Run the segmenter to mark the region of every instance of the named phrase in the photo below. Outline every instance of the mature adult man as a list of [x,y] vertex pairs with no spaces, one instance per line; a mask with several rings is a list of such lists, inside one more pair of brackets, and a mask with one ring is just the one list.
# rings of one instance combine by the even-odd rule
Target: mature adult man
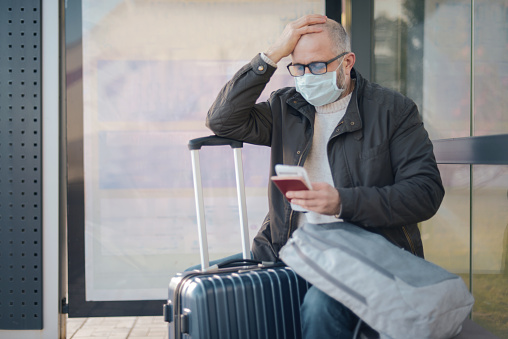
[[[345,220],[382,235],[390,241],[416,255],[423,257],[423,249],[419,231],[416,224],[434,215],[443,199],[444,192],[430,142],[414,102],[400,94],[367,81],[354,69],[355,55],[351,51],[348,35],[341,25],[321,15],[308,15],[288,24],[280,37],[266,52],[259,55],[237,72],[221,91],[207,115],[207,126],[218,135],[271,147],[271,174],[276,164],[300,165],[307,169],[313,187],[312,191],[288,192],[286,196],[290,201],[311,211],[305,214],[293,211],[287,199],[270,183],[269,190],[269,213],[253,244],[253,254],[256,259],[273,260],[296,228],[305,221],[321,223]],[[346,308],[315,288],[310,288],[301,308],[304,338],[350,338],[358,318]],[[288,69],[295,80],[295,87],[283,88],[274,92],[266,102],[255,103],[275,70],[279,61],[290,54],[293,59]]]

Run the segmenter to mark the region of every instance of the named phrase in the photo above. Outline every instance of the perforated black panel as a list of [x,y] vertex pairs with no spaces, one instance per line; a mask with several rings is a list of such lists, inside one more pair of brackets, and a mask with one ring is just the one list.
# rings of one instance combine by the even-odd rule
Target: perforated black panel
[[0,0],[0,329],[42,329],[42,199],[41,114],[41,0]]

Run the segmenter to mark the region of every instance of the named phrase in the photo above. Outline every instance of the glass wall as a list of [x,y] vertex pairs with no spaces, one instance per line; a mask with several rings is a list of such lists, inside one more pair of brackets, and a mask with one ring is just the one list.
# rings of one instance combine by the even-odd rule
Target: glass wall
[[422,238],[424,245],[425,258],[430,261],[440,265],[453,272],[462,276],[465,282],[469,285],[470,264],[470,243],[471,239],[470,230],[470,216],[469,209],[471,204],[470,173],[470,165],[438,165],[446,192],[441,206],[437,214],[430,220],[424,223],[421,229]]
[[[374,4],[374,81],[403,93],[412,98],[418,105],[431,140],[508,133],[507,95],[508,91],[508,0],[376,0]],[[508,166],[480,165],[439,165],[446,192],[445,198],[436,216],[421,224],[426,258],[462,276],[471,289],[476,300],[472,315],[474,320],[502,338],[508,338]]]
[[[85,202],[86,301],[165,299],[170,277],[190,266],[199,263],[197,232],[190,157],[187,147],[188,139],[211,134],[204,126],[206,114],[220,88],[244,64],[269,47],[288,22],[308,13],[324,13],[324,0],[226,1],[210,1],[82,0],[83,89],[83,127],[75,135],[83,134]],[[212,259],[239,252],[241,248],[232,153],[228,148],[204,149],[201,156],[210,250]],[[267,211],[268,148],[245,146],[244,160],[250,235],[251,239],[259,228]],[[265,99],[273,89],[293,84],[284,67],[280,67],[261,98]],[[80,129],[79,125],[69,127],[69,150],[73,150],[73,129]]]
[[474,165],[472,179],[473,184],[472,197],[472,278],[473,294],[475,298],[475,304],[473,310],[473,319],[502,338],[508,338],[508,166],[496,166]]
[[473,124],[474,135],[488,135],[508,133],[508,116],[507,112],[508,102],[508,58],[508,0],[475,0],[474,15],[475,22],[474,29],[474,74],[473,83],[474,97]]

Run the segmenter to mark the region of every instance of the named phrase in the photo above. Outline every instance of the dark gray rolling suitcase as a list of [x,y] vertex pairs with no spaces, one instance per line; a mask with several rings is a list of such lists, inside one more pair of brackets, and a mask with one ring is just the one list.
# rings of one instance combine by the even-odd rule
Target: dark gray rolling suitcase
[[[168,302],[164,307],[164,317],[169,329],[169,338],[203,338],[218,339],[239,338],[244,339],[257,338],[261,339],[278,338],[296,339],[301,337],[300,306],[309,285],[291,269],[280,263],[261,263],[250,260],[250,251],[247,228],[247,217],[241,155],[242,142],[212,136],[189,141],[192,158],[201,258],[201,264],[204,270],[179,273],[170,281]],[[230,145],[234,150],[235,155],[236,177],[240,213],[243,256],[243,260],[223,263],[219,266],[209,267],[208,250],[206,236],[201,178],[198,152],[201,147],[211,145]]]

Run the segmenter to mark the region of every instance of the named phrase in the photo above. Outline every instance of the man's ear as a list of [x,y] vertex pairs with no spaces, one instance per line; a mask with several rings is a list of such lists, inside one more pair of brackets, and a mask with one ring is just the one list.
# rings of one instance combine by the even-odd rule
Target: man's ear
[[356,58],[355,54],[351,52],[344,57],[344,62],[345,72],[349,77],[352,67],[353,69],[354,63],[355,65]]

